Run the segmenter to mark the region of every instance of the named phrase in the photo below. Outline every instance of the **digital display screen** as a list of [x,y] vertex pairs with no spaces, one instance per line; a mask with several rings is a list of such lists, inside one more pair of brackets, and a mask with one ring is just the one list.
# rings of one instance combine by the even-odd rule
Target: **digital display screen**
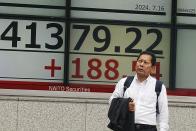
[[118,0],[106,0],[102,1],[92,0],[72,0],[71,7],[72,5],[71,12],[71,17],[78,18],[87,18],[100,19],[119,20],[140,21],[155,22],[170,23],[171,19],[171,0],[123,0],[123,2]]
[[34,1],[28,0],[3,0],[3,3],[2,0],[0,2],[0,13],[2,14],[13,15],[30,15],[31,17],[34,16],[43,16],[56,17],[60,17],[65,18],[66,12],[65,13],[66,7],[66,0],[58,0],[54,1],[50,0],[32,0]]
[[41,21],[23,20],[1,19],[0,22],[0,33],[1,37],[0,42],[0,56],[1,60],[0,69],[1,70],[0,77],[0,82],[1,88],[13,88],[32,89],[48,90],[48,84],[56,84],[63,83],[64,73],[64,54],[65,42],[64,44],[65,36],[65,25],[63,22]]
[[[114,90],[114,86],[121,78],[135,74],[135,66],[138,55],[145,50],[151,51],[156,54],[157,58],[156,69],[153,76],[163,81],[166,86],[169,86],[170,43],[170,28],[138,26],[107,24],[103,22],[100,24],[80,22],[70,21],[70,34],[66,35],[66,20],[61,22],[57,20],[47,17],[52,21],[46,20],[23,20],[2,18],[0,21],[0,57],[3,62],[0,65],[0,86],[2,89],[40,91],[58,91],[81,92],[110,93]],[[70,18],[82,18],[93,19],[129,21],[170,23],[171,19],[171,0],[142,0],[138,1],[132,0],[124,0],[123,2],[118,0],[106,0],[102,1],[92,0],[71,0],[70,14]],[[66,9],[66,1],[50,2],[46,5],[47,1],[29,3],[28,1],[23,1],[24,7],[21,6],[21,1],[7,0],[8,5],[14,3],[20,7],[2,5],[0,11],[4,14],[9,14],[24,15],[24,14],[36,16],[46,16],[65,17]],[[65,37],[70,35],[70,40]],[[37,8],[39,6],[42,8]],[[32,93],[31,95],[36,95]]]
[[178,0],[177,5],[177,23],[182,24],[196,24],[196,1],[194,0]]
[[142,51],[146,50],[151,51],[156,54],[157,58],[157,65],[156,71],[154,75],[157,79],[163,80],[168,87],[169,75],[169,59],[170,55],[169,51],[170,45],[170,30],[165,28],[148,27],[132,26],[115,25],[93,24],[89,24],[73,23],[71,26],[70,61],[69,62],[69,83],[76,85],[86,87],[92,86],[92,90],[97,87],[100,87],[99,90],[103,90],[101,88],[109,87],[110,84],[113,90],[114,84],[120,79],[128,75],[135,75],[135,65],[137,57]]

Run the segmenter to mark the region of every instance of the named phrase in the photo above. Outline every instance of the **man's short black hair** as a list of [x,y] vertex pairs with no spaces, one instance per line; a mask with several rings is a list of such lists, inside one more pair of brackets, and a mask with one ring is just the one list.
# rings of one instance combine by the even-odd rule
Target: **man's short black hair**
[[153,67],[156,63],[156,58],[155,54],[149,51],[144,51],[140,53],[137,59],[138,60],[139,59],[141,55],[145,54],[150,55],[152,59],[151,60],[152,65]]

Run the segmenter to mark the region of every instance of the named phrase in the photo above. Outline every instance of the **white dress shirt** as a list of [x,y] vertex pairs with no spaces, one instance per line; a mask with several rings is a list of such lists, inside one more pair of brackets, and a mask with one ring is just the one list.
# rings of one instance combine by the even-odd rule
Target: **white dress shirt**
[[[156,78],[149,76],[145,81],[141,82],[138,79],[136,74],[129,88],[125,91],[124,96],[124,98],[128,98],[129,97],[133,99],[134,99],[135,105],[135,123],[140,124],[157,125],[158,123],[160,130],[161,131],[168,131],[169,127],[168,122],[168,103],[166,89],[164,85],[162,85],[162,89],[160,94],[158,98],[159,110],[160,112],[161,113],[156,116],[156,109],[157,95],[155,91]],[[123,97],[124,87],[124,83],[126,79],[127,78],[122,78],[116,85],[115,89],[111,97],[110,98],[109,103],[111,103],[112,98]]]

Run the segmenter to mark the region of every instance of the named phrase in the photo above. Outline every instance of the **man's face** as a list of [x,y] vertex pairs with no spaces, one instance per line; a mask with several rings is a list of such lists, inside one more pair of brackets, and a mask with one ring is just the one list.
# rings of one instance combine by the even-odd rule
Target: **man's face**
[[148,77],[151,73],[153,71],[154,65],[153,67],[151,61],[152,57],[151,56],[147,54],[142,54],[144,55],[141,55],[137,61],[136,66],[136,72],[139,77]]

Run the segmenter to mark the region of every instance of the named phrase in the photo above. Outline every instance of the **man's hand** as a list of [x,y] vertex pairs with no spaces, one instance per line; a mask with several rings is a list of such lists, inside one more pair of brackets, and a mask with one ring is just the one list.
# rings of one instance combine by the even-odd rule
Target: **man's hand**
[[131,110],[132,112],[135,111],[135,103],[133,99],[131,102],[130,100],[128,107],[130,112]]

